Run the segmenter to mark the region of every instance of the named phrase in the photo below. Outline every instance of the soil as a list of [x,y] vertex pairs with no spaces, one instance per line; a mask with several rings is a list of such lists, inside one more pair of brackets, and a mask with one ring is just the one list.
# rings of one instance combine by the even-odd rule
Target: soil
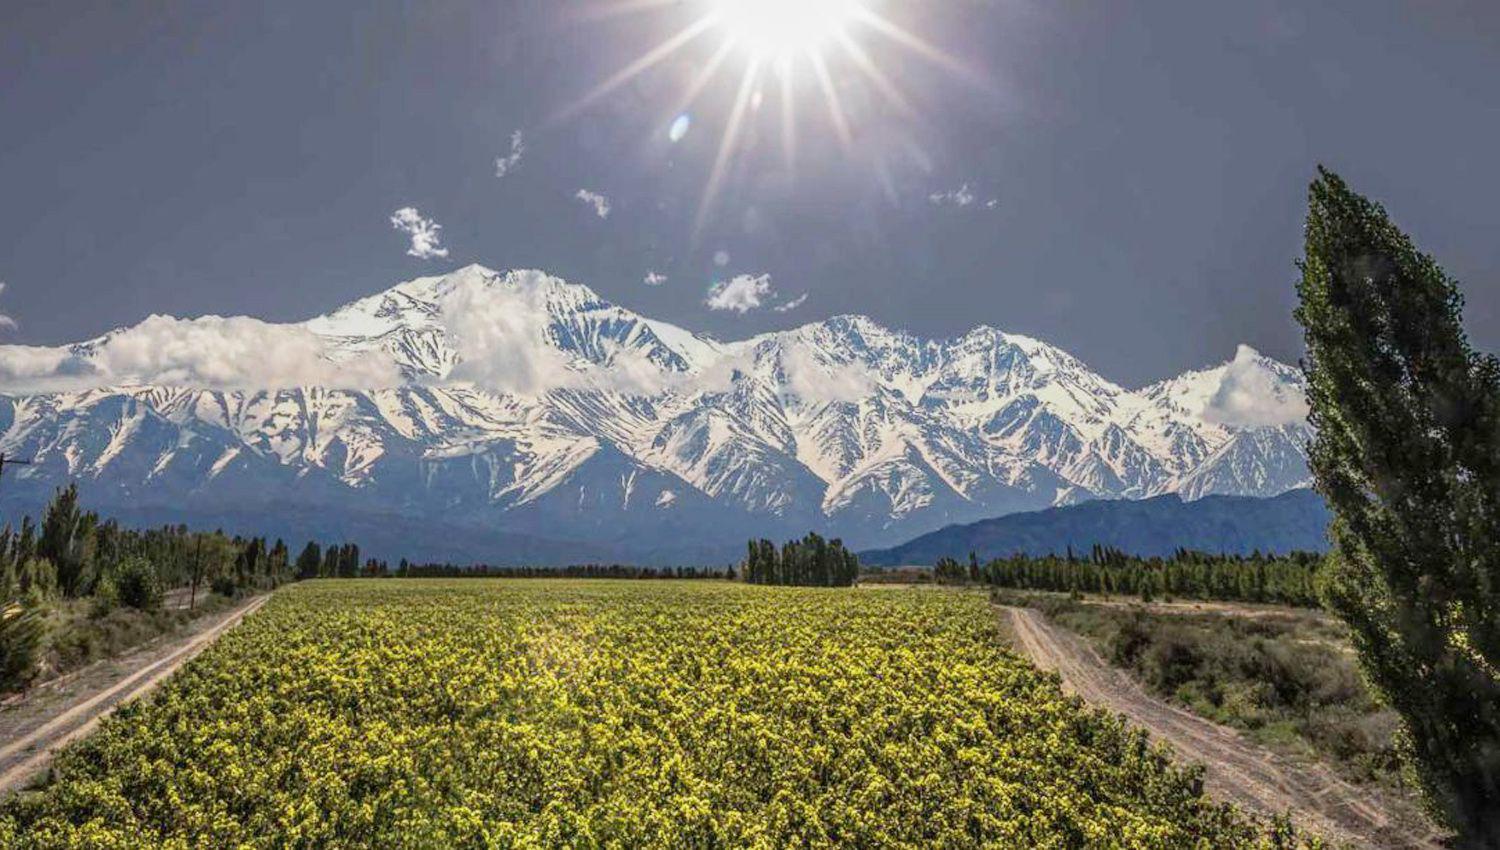
[[54,754],[68,744],[88,734],[116,707],[148,693],[234,625],[265,603],[269,596],[257,596],[230,610],[202,618],[190,625],[186,633],[155,642],[119,657],[107,659],[37,687],[19,699],[8,701],[0,713],[0,795],[24,788],[50,765]]
[[1108,664],[1084,640],[1049,621],[1041,612],[1027,608],[1002,606],[1014,644],[1039,667],[1059,674],[1065,690],[1091,704],[1121,714],[1156,740],[1168,743],[1182,758],[1204,765],[1205,790],[1219,799],[1260,815],[1289,814],[1298,825],[1330,841],[1364,847],[1397,848],[1443,848],[1442,836],[1406,802],[1392,799],[1378,789],[1357,787],[1339,778],[1327,766],[1298,763],[1253,744],[1233,730],[1214,723],[1150,695],[1126,673]]

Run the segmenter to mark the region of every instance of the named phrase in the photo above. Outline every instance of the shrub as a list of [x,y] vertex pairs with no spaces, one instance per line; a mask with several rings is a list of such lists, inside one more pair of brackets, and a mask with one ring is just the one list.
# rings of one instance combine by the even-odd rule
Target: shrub
[[96,583],[92,597],[91,615],[96,618],[106,616],[117,607],[120,601],[118,586],[113,576],[106,574]]
[[0,691],[12,691],[24,688],[34,677],[46,634],[46,622],[39,607],[13,600],[0,604]]
[[236,595],[238,588],[233,577],[229,576],[218,576],[213,579],[211,583],[211,591],[216,594],[227,597],[233,597]]
[[120,602],[125,605],[140,610],[151,610],[160,606],[162,599],[162,591],[159,578],[153,564],[144,558],[132,557],[120,563],[115,572],[114,579]]

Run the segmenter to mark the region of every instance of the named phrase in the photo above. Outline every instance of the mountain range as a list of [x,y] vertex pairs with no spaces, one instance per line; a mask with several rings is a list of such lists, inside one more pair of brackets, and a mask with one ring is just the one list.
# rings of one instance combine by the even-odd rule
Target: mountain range
[[71,346],[0,346],[0,450],[36,463],[7,470],[0,509],[34,511],[60,483],[77,480],[90,507],[135,523],[190,522],[299,538],[354,539],[385,557],[545,563],[598,560],[697,564],[736,558],[747,536],[782,537],[816,529],[863,548],[887,546],[948,525],[1091,500],[1224,495],[1271,497],[1309,484],[1301,373],[1241,345],[1232,361],[1135,389],[1121,388],[1054,345],[982,326],[951,340],[924,339],[854,314],[724,343],[610,304],[588,288],[535,271],[497,271],[471,265],[445,275],[417,278],[305,322],[278,325],[244,317],[183,319],[159,316]]
[[1146,557],[1170,555],[1179,548],[1217,554],[1286,553],[1297,551],[1326,551],[1330,515],[1323,500],[1310,489],[1297,489],[1272,498],[1215,495],[1186,502],[1176,493],[1139,500],[1104,500],[1022,513],[941,529],[888,549],[860,552],[860,562],[874,566],[931,565],[944,556],[965,560],[972,551],[982,560],[1019,554],[1038,556],[1072,551],[1085,556],[1095,544]]

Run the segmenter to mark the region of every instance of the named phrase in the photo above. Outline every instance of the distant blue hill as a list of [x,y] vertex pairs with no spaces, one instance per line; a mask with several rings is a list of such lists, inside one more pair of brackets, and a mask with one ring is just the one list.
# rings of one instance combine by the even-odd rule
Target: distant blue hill
[[971,524],[953,525],[918,537],[899,546],[860,553],[861,562],[872,566],[929,565],[946,556],[965,559],[971,551],[986,559],[1022,553],[1031,555],[1062,554],[1071,546],[1075,552],[1085,553],[1096,543],[1141,556],[1168,555],[1180,548],[1216,553],[1247,554],[1253,552],[1325,551],[1328,546],[1326,531],[1330,516],[1320,496],[1308,489],[1299,489],[1271,498],[1215,496],[1184,502],[1176,494],[1135,501],[1096,501],[1033,512],[1012,514]]

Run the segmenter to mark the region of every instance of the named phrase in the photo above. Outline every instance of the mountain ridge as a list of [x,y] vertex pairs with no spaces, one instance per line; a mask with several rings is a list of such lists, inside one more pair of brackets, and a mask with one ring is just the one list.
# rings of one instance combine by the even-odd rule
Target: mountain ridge
[[1293,551],[1325,551],[1328,546],[1326,531],[1330,515],[1320,496],[1308,489],[1296,489],[1274,497],[1210,496],[1186,502],[1176,493],[1139,500],[1101,500],[1010,515],[963,525],[956,524],[926,534],[895,547],[858,553],[863,563],[872,566],[931,565],[943,557],[966,558],[971,551],[982,560],[1019,554],[1034,556],[1061,555],[1070,550],[1085,555],[1095,544],[1143,557],[1168,556],[1180,548],[1217,554],[1247,555],[1254,552],[1286,554]]
[[884,546],[951,523],[1097,498],[1144,498],[1168,493],[1272,496],[1306,484],[1300,373],[1242,346],[1233,361],[1132,390],[1114,384],[1059,347],[983,325],[951,339],[929,340],[852,313],[727,343],[616,306],[587,288],[538,272],[466,268],[407,281],[303,322],[274,325],[246,317],[183,319],[159,316],[68,347],[0,346],[0,450],[38,460],[10,481],[0,507],[31,506],[64,480],[79,480],[97,506],[175,505],[232,513],[248,492],[268,492],[327,515],[328,536],[391,513],[452,527],[577,542],[579,552],[617,546],[621,560],[719,552],[735,558],[741,536],[795,534],[814,528],[864,546]]

